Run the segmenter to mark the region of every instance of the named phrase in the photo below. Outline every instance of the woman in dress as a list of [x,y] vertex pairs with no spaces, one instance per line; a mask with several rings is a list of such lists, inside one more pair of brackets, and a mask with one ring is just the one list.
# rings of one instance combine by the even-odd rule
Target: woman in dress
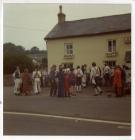
[[24,73],[22,75],[22,91],[24,95],[30,95],[32,91],[32,79],[29,73],[27,67],[25,70],[24,68]]
[[122,90],[122,86],[121,73],[121,69],[119,65],[117,66],[116,67],[114,71],[114,79],[113,83],[115,90],[116,97],[120,97],[121,95]]

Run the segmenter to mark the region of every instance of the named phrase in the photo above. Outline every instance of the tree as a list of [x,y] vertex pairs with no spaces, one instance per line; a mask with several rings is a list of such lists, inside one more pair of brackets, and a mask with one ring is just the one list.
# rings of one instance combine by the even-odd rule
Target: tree
[[39,48],[35,46],[31,48],[31,53],[38,53],[39,52]]
[[4,53],[12,53],[10,52],[15,53],[22,53],[20,54],[25,53],[25,49],[21,46],[20,45],[18,46],[14,45],[16,44],[10,43],[5,43],[4,46]]
[[31,71],[32,71],[34,67],[32,62],[31,58],[30,58],[26,55],[25,50],[22,46],[17,46],[12,43],[5,43],[4,46],[4,60],[3,58],[4,62],[4,74],[9,74],[13,73],[17,65],[18,66],[19,66],[22,72],[25,69],[23,68],[27,68]]

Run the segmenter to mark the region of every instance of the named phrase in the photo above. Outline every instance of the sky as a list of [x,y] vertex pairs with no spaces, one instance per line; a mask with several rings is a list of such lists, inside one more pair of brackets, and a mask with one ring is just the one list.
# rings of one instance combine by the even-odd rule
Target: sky
[[[58,23],[58,19],[57,15],[59,11],[59,5],[61,4],[49,4],[45,3],[41,4],[35,3],[37,4],[27,3],[16,4],[12,3],[4,3],[3,6],[3,43],[5,43],[10,42],[16,44],[14,45],[19,45],[23,46],[26,50],[30,49],[34,46],[38,47],[41,51],[46,49],[46,44],[44,40],[44,38],[54,26]],[[61,3],[63,12],[66,16],[66,21],[77,20],[88,18],[105,16],[112,15],[122,14],[127,13],[131,13],[131,5],[129,4],[79,4],[75,3],[77,4],[62,4]]]

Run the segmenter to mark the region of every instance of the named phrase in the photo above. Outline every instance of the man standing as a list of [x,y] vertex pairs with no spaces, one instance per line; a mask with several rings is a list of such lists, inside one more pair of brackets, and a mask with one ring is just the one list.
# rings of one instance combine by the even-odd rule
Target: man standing
[[65,96],[64,85],[64,70],[62,69],[64,69],[62,65],[59,66],[59,71],[57,75],[58,79],[58,97],[64,97]]
[[105,66],[103,70],[103,74],[105,82],[105,86],[108,86],[106,87],[110,86],[110,76],[111,70],[109,66],[105,63]]
[[15,72],[13,73],[14,83],[14,94],[16,95],[20,95],[21,93],[21,85],[22,83],[20,70],[19,66],[17,66]]
[[50,96],[56,96],[57,89],[56,76],[56,67],[57,66],[53,65],[50,70],[49,76],[50,78],[50,82],[51,86],[50,91]]
[[83,73],[81,69],[80,70],[80,65],[79,67],[78,65],[75,71],[76,79],[76,90],[78,93],[82,91],[82,86],[81,88],[82,80]]
[[99,82],[100,80],[100,71],[99,67],[97,67],[95,62],[93,62],[92,65],[90,76],[93,87],[94,85],[95,94],[94,95],[96,96],[100,94],[102,94],[102,88],[101,90]]
[[122,87],[122,92],[121,93],[123,97],[125,93],[126,77],[126,66],[124,64],[121,68],[121,73]]

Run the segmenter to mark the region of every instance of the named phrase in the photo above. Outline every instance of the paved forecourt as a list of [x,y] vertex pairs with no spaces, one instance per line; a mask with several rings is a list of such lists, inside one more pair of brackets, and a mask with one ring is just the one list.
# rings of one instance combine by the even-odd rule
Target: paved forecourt
[[[36,95],[30,96],[14,96],[12,92],[14,87],[4,87],[4,134],[21,134],[28,135],[26,134],[59,135],[117,135],[131,135],[131,128],[130,124],[131,116],[131,101],[130,96],[126,96],[121,98],[116,98],[113,96],[109,98],[107,97],[107,93],[104,92],[102,96],[93,96],[93,89],[89,88],[85,89],[82,93],[80,93],[76,96],[68,98],[68,97],[64,98],[52,97],[49,96],[49,88],[43,89],[41,94],[37,96]],[[10,126],[17,126],[11,129]],[[57,126],[57,131],[53,129]],[[44,128],[43,131],[39,128]],[[29,127],[25,127],[28,125],[29,122]],[[22,122],[25,122],[21,126]],[[38,122],[38,125],[35,124]]]

